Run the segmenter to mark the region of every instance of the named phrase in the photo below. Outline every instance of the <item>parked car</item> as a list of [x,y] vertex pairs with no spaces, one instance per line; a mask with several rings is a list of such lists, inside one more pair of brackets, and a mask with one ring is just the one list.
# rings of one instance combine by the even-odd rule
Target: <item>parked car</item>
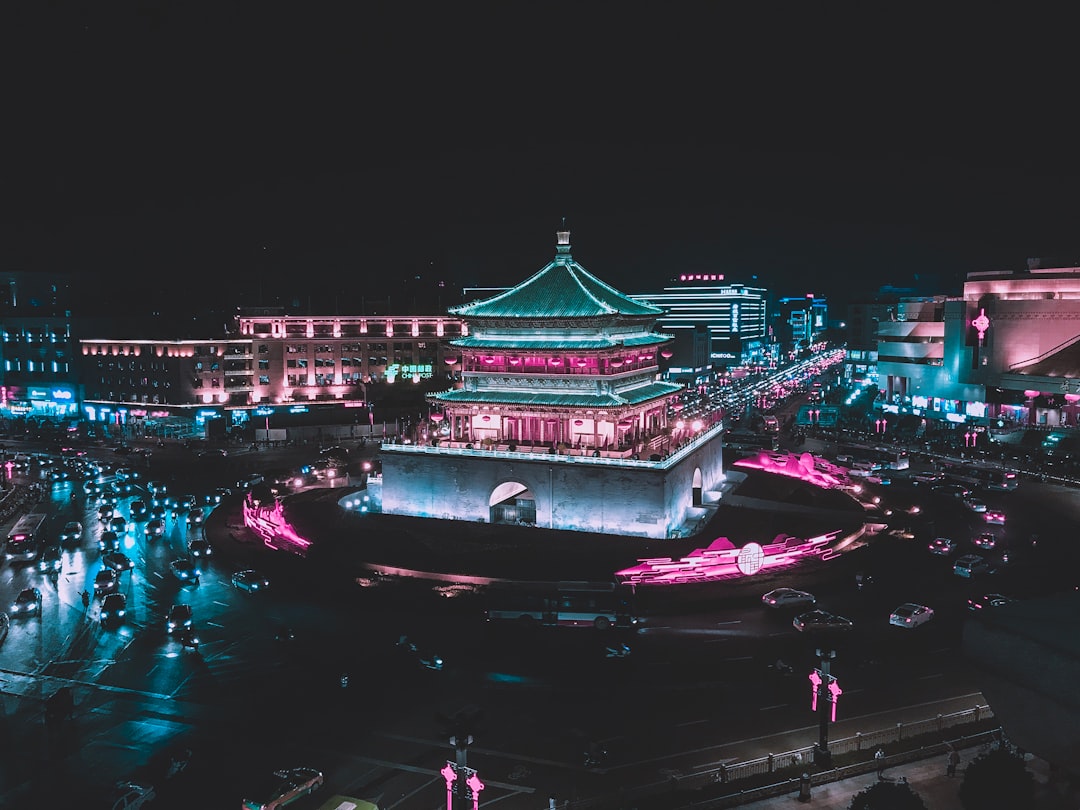
[[295,768],[275,771],[262,785],[245,794],[242,804],[243,810],[277,810],[310,793],[322,786],[324,778],[321,772],[313,768]]
[[940,556],[948,556],[955,552],[958,546],[957,542],[951,538],[939,537],[930,542],[928,548],[931,553]]
[[962,556],[955,561],[953,569],[955,575],[967,578],[974,578],[982,575],[994,573],[994,569],[987,560],[977,555],[971,554]]
[[265,590],[270,587],[270,580],[264,575],[257,571],[248,569],[239,571],[232,575],[232,586],[250,593]]
[[812,632],[846,630],[853,628],[853,622],[849,619],[820,609],[816,609],[798,615],[792,620],[793,627],[800,632]]
[[895,609],[890,615],[889,620],[890,625],[901,627],[907,629],[913,629],[925,623],[933,618],[934,611],[929,607],[913,603],[904,603]]
[[33,587],[22,589],[12,603],[9,609],[10,615],[14,618],[18,618],[36,614],[40,614],[42,599],[40,590]]
[[812,593],[785,587],[781,587],[770,591],[762,596],[762,601],[766,606],[774,608],[799,607],[814,607],[816,599]]

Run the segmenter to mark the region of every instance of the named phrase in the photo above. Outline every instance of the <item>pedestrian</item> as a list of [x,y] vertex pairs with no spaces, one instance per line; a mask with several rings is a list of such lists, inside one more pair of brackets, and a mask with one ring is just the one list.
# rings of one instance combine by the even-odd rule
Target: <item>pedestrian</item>
[[951,749],[948,756],[947,775],[949,777],[955,777],[958,766],[960,762],[960,755],[956,749]]
[[877,765],[877,774],[879,779],[882,778],[885,767],[885,755],[882,748],[878,748],[875,754],[875,761]]

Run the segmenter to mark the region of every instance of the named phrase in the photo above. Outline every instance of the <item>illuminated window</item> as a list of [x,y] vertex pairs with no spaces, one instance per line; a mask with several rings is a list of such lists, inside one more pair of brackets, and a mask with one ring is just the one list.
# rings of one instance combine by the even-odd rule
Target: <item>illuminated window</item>
[[267,375],[259,375],[259,385],[270,385],[270,377]]

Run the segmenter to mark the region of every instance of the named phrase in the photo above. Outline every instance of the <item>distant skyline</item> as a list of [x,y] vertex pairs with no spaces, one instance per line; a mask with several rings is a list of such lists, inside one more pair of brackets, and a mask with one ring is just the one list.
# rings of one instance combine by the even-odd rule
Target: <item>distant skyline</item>
[[[618,18],[624,35],[614,37],[609,15],[556,4],[525,22],[504,11],[469,5],[413,25],[388,12],[275,17],[223,1],[210,19],[189,8],[83,9],[27,21],[18,52],[25,74],[10,103],[17,142],[0,191],[0,265],[6,270],[68,271],[87,279],[103,300],[137,306],[155,296],[183,309],[213,298],[226,304],[337,298],[385,298],[419,278],[461,286],[515,285],[551,259],[558,222],[566,216],[576,258],[599,278],[629,293],[653,289],[682,272],[715,272],[786,295],[814,292],[842,304],[889,284],[956,294],[967,272],[1023,266],[1028,257],[1080,257],[1074,194],[1080,161],[1067,130],[1051,121],[1060,97],[1049,47],[1035,60],[999,60],[992,45],[939,32],[937,43],[897,28],[896,43],[769,25],[769,37],[739,36],[765,30],[752,18],[696,16],[681,8],[657,18]],[[949,59],[920,59],[915,44]]]

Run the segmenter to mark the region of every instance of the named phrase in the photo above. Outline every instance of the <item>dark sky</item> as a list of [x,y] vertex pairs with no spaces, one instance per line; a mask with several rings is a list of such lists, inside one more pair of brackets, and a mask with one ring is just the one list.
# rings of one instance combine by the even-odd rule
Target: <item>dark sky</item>
[[117,301],[138,302],[164,293],[179,307],[216,296],[237,304],[308,297],[356,311],[358,298],[400,294],[405,279],[479,285],[516,283],[552,256],[554,231],[564,215],[573,232],[574,255],[597,276],[629,292],[649,290],[682,271],[724,272],[733,281],[757,281],[785,294],[817,292],[839,301],[864,296],[884,283],[915,284],[955,294],[966,271],[1022,265],[1027,256],[1077,258],[1077,175],[1068,54],[1054,20],[859,16],[808,10],[804,16],[707,14],[696,4],[634,17],[618,4],[533,4],[393,4],[391,10],[333,13],[291,3],[291,13],[219,2],[42,11],[11,20],[6,130],[15,136],[1,171],[0,256],[6,269],[68,270]]

